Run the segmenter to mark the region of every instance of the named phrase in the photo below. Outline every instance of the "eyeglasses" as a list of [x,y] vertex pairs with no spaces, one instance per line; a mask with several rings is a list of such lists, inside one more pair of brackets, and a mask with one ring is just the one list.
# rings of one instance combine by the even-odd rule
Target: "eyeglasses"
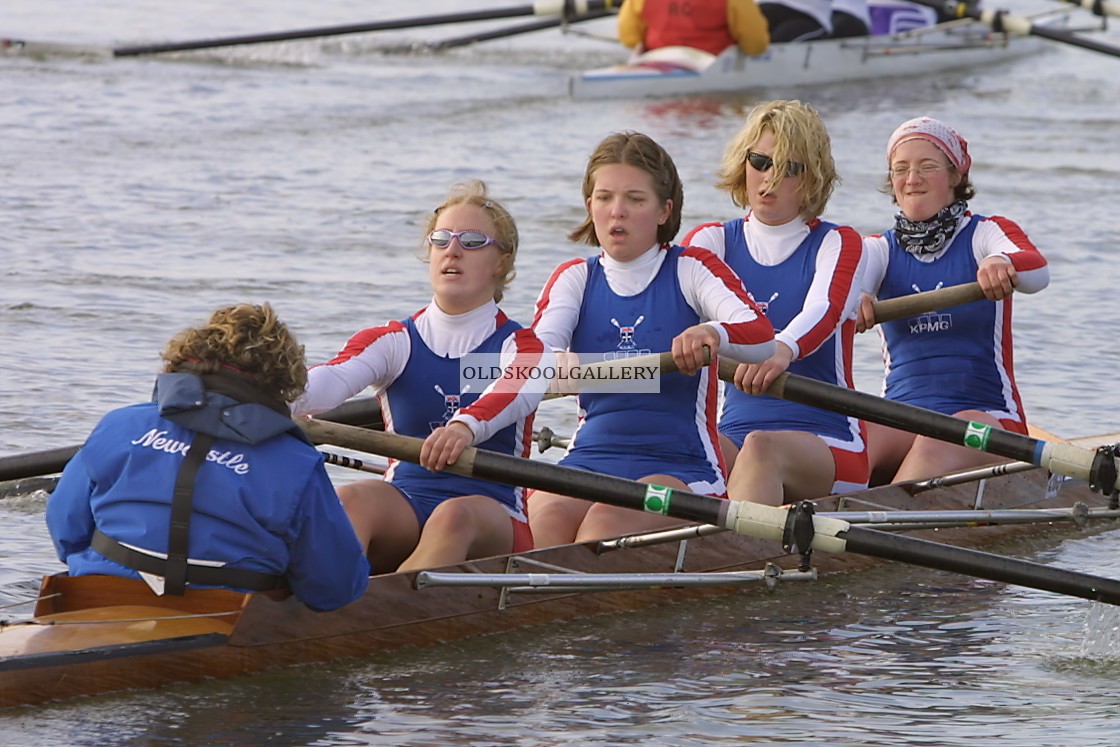
[[[752,151],[748,151],[747,156],[747,160],[754,169],[760,172],[765,172],[771,169],[774,163],[772,157]],[[787,163],[786,172],[786,176],[792,177],[803,173],[805,169],[805,165],[801,163],[791,161]]]
[[912,170],[917,172],[920,177],[927,178],[949,168],[949,165],[929,162],[916,166],[897,165],[890,168],[889,173],[892,178],[907,178]]
[[432,246],[442,249],[449,247],[453,239],[458,239],[461,247],[466,250],[477,250],[492,244],[503,250],[504,246],[496,239],[476,230],[452,231],[445,229],[439,229],[432,232],[428,237],[428,241]]

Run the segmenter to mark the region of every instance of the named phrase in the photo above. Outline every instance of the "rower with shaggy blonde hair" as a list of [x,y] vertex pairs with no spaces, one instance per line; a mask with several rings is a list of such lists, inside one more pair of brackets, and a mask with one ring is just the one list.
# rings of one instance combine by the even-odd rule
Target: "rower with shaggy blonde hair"
[[868,475],[865,429],[860,420],[785,400],[761,396],[784,370],[846,388],[853,388],[851,367],[854,311],[859,301],[858,273],[862,256],[861,238],[855,230],[819,219],[838,180],[827,129],[817,110],[796,100],[777,100],[757,106],[726,147],[717,183],[737,206],[749,208],[747,215],[727,222],[699,225],[686,236],[685,244],[707,248],[722,258],[740,277],[775,327],[776,351],[766,362],[738,366],[733,389],[729,386],[719,422],[722,446],[732,466],[728,483],[728,497],[776,505],[866,487]]

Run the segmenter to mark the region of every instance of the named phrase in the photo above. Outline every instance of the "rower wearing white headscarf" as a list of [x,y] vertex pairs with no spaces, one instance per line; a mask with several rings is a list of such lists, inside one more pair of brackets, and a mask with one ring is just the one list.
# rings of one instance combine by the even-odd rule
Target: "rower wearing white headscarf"
[[[879,327],[885,364],[884,397],[1019,433],[1027,433],[1026,419],[1013,373],[1011,326],[1012,290],[1034,294],[1049,283],[1048,263],[1021,228],[1007,218],[970,213],[967,202],[976,194],[969,175],[972,164],[967,142],[952,127],[928,116],[905,121],[891,136],[886,149],[888,169],[884,190],[900,208],[892,230],[865,238],[864,295],[857,326],[861,332],[875,325],[872,301],[977,281],[987,297],[983,300],[941,311],[884,323]],[[873,469],[897,481],[929,477],[991,461],[988,454],[869,424],[869,454]]]

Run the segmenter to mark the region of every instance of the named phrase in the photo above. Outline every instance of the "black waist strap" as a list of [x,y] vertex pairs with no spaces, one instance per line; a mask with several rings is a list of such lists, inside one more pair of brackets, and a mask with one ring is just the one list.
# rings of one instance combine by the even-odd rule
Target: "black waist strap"
[[[236,568],[202,566],[187,562],[185,582],[198,585],[227,587],[257,591],[265,591],[286,588],[286,583],[283,576]],[[99,530],[95,530],[91,542],[91,547],[106,558],[131,569],[166,578],[167,563],[165,559],[149,555],[124,546]]]

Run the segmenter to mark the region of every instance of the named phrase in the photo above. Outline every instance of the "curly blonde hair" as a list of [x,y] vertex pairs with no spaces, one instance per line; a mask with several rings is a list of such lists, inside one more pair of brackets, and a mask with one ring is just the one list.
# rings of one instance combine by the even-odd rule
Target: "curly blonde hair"
[[307,384],[307,373],[304,349],[284,323],[279,320],[269,303],[259,305],[241,304],[223,307],[214,311],[204,325],[183,330],[171,338],[161,352],[165,372],[175,372],[186,368],[195,373],[214,373],[223,368],[231,368],[250,377],[259,388],[285,402],[292,402],[302,394]]
[[[683,186],[674,162],[666,150],[649,136],[635,131],[623,131],[611,135],[602,140],[589,158],[583,182],[582,191],[585,205],[594,192],[597,170],[603,166],[621,164],[629,165],[647,172],[651,177],[657,197],[663,201],[672,200],[672,208],[668,220],[658,228],[657,241],[662,244],[672,242],[680,228],[683,203]],[[586,218],[569,236],[570,241],[601,247],[590,212]]]
[[828,201],[840,180],[831,151],[830,137],[819,113],[814,107],[796,100],[777,100],[758,105],[753,109],[744,125],[725,147],[715,186],[731,195],[734,204],[742,208],[751,206],[746,186],[747,153],[759,142],[767,130],[774,135],[773,170],[770,183],[774,190],[782,183],[790,162],[804,164],[797,190],[800,201],[800,215],[807,220],[817,219],[825,210]]
[[505,265],[505,273],[497,279],[494,295],[495,302],[501,302],[506,287],[516,276],[514,265],[519,242],[519,233],[513,217],[501,203],[489,196],[487,185],[482,180],[472,180],[455,185],[445,199],[430,215],[424,229],[421,249],[426,262],[430,253],[430,246],[427,240],[437,223],[439,215],[446,209],[455,205],[466,204],[475,206],[485,211],[495,225],[495,238],[501,244],[500,248],[508,259]]

